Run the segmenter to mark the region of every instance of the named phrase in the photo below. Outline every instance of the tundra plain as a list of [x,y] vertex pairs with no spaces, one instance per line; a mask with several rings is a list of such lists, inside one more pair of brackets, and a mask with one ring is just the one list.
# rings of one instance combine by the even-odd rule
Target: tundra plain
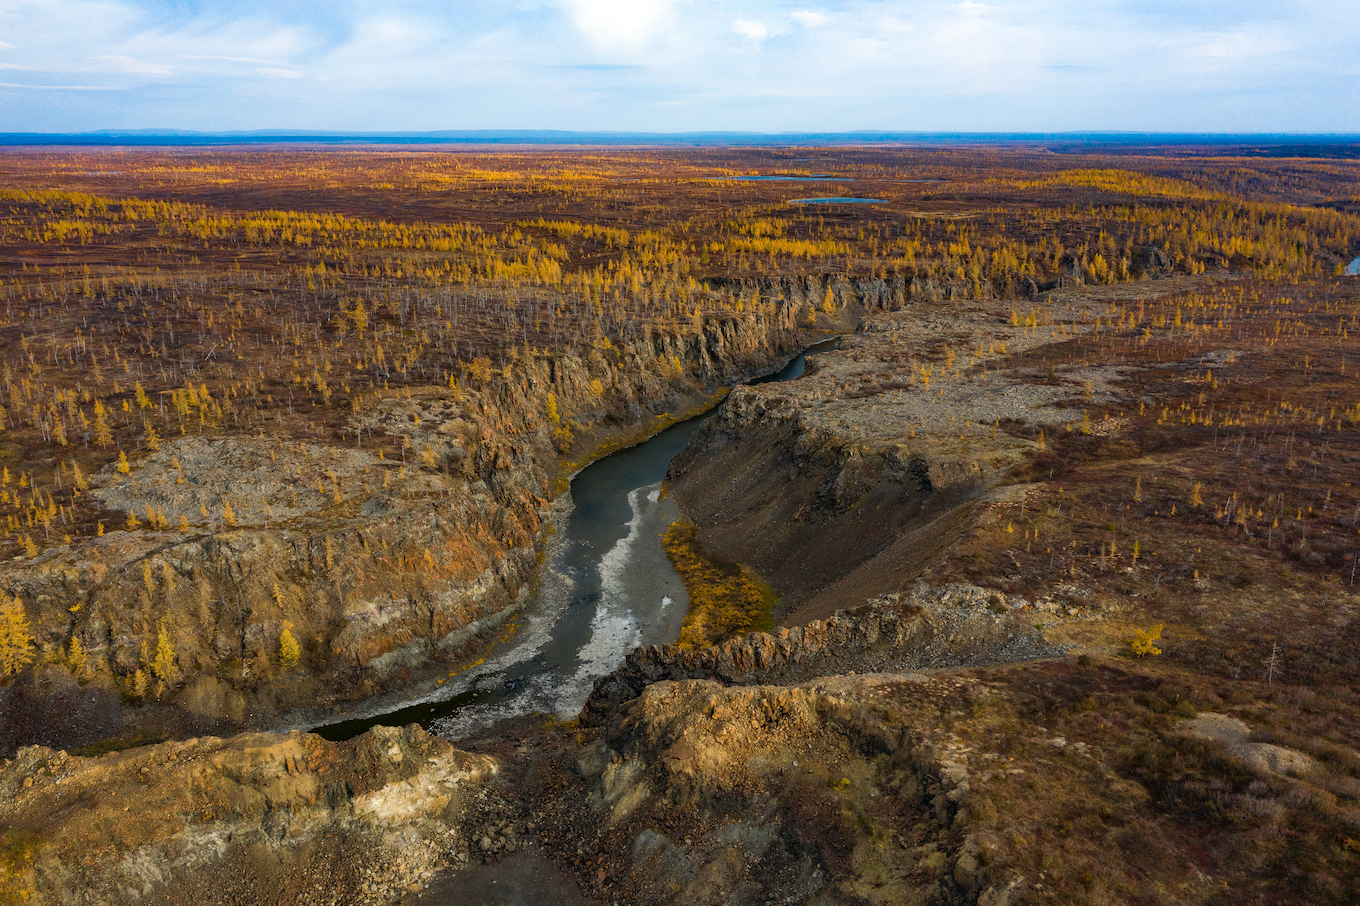
[[[1255,148],[1114,148],[1099,154],[1021,147],[599,150],[19,149],[0,155],[0,783],[0,902],[445,902],[500,881],[533,897],[606,903],[1348,903],[1360,898],[1360,488],[1360,365],[1350,331],[1360,328],[1360,168],[1352,159],[1273,156]],[[553,504],[582,465],[716,404],[719,411],[674,462],[666,486],[684,515],[667,542],[693,603],[679,645],[636,651],[597,687],[578,720],[529,715],[452,743],[409,726],[337,743],[283,729],[318,724],[376,697],[435,688],[505,642],[530,610]],[[844,337],[794,382],[747,385],[830,334]],[[875,198],[879,204],[796,204],[824,195]]]

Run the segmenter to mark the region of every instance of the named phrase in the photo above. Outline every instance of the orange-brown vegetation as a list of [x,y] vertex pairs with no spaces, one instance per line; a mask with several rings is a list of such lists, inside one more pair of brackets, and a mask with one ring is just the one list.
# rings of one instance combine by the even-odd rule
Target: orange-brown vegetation
[[[1124,792],[1108,778],[1086,777],[1082,758],[1044,758],[1054,769],[1027,782],[1026,800],[1052,803],[1021,823],[1013,820],[1016,790],[993,784],[987,794],[1015,838],[994,837],[992,858],[1018,872],[1044,874],[1048,903],[1093,896],[1135,901],[1141,884],[1169,891],[1173,876],[1150,869],[1144,881],[1130,867],[1189,859],[1231,891],[1255,890],[1268,901],[1344,902],[1355,896],[1360,798],[1359,634],[1354,608],[1360,538],[1360,413],[1352,332],[1360,321],[1360,286],[1353,279],[1237,279],[1111,306],[1089,332],[1030,350],[1013,363],[1042,383],[1087,366],[1119,368],[1110,393],[1080,401],[1065,429],[1048,432],[1043,449],[1011,478],[1029,489],[1017,502],[993,505],[930,577],[970,581],[1051,604],[1035,619],[1092,657],[988,675],[1023,707],[983,718],[980,726],[999,739],[1009,722],[1041,723],[1048,734],[1097,748]],[[1250,742],[1234,748],[1188,736],[1180,722],[1198,712],[1229,712],[1251,726]],[[1250,768],[1231,754],[1247,746],[1282,746],[1312,759],[1304,770]],[[1018,416],[1000,428],[1034,440],[1041,430]],[[1019,735],[1005,751],[1023,762]]]
[[[983,149],[837,149],[810,163],[804,150],[567,151],[223,150],[9,152],[0,158],[0,581],[6,624],[0,682],[36,669],[116,689],[130,707],[174,697],[191,674],[213,695],[291,687],[314,696],[344,670],[362,674],[410,643],[473,632],[482,616],[436,608],[440,593],[482,582],[507,606],[516,582],[495,572],[506,551],[529,551],[556,477],[509,466],[541,434],[559,472],[669,421],[611,379],[634,349],[680,338],[707,354],[716,326],[759,316],[781,328],[854,326],[857,286],[888,286],[894,305],[919,304],[922,317],[971,306],[987,323],[847,382],[838,401],[934,398],[996,368],[1046,388],[1098,368],[1105,383],[1066,403],[1066,422],[1033,424],[1023,410],[936,432],[935,457],[957,438],[977,450],[1006,435],[1016,495],[987,498],[944,527],[962,537],[925,578],[974,583],[1031,609],[1051,641],[1078,644],[1083,656],[904,681],[879,696],[899,754],[855,760],[846,773],[798,774],[783,795],[804,837],[833,871],[881,863],[923,889],[1024,877],[1026,902],[1223,902],[1225,888],[1252,902],[1353,903],[1360,894],[1360,620],[1353,611],[1360,540],[1360,402],[1353,332],[1360,328],[1360,284],[1340,273],[1360,249],[1360,170],[1348,162],[1220,156],[1194,150],[1102,155]],[[766,624],[769,601],[741,570],[703,552],[684,522],[667,543],[695,598],[689,645]],[[919,818],[959,815],[905,763],[927,749],[974,758],[967,815],[930,833],[973,836],[973,870],[950,869]],[[1199,711],[1229,711],[1254,728],[1249,745],[1270,743],[1311,757],[1308,771],[1259,770],[1180,725]],[[232,543],[278,529],[257,559],[290,565],[248,596]],[[226,439],[240,455],[229,483],[195,473],[187,454]],[[129,613],[118,663],[96,645],[95,606]],[[102,573],[113,557],[130,558],[93,601],[48,593]],[[628,365],[676,383],[698,364],[667,353]],[[72,558],[40,595],[10,581],[19,571]],[[379,531],[365,507],[389,488],[405,507]],[[836,193],[884,199],[880,205],[812,207],[791,201]],[[826,767],[852,764],[849,736],[830,732]],[[740,181],[753,173],[843,177],[854,182]],[[723,392],[711,380],[674,394],[685,407]],[[165,552],[192,539],[207,555],[188,567]],[[587,358],[570,396],[550,377]],[[917,428],[897,423],[873,429],[909,447]],[[404,533],[416,509],[436,512],[426,533]],[[850,514],[859,501],[848,484],[829,504]],[[403,601],[416,615],[371,633]],[[930,462],[900,464],[925,489]],[[331,615],[349,606],[363,615],[342,627]],[[564,769],[549,796],[579,780]],[[462,502],[457,525],[435,517]]]
[[1329,273],[1360,243],[1360,217],[1340,205],[1301,204],[1354,190],[1354,175],[1332,163],[1253,164],[1252,177],[1273,192],[1233,194],[1247,168],[1238,160],[1186,169],[1161,158],[1146,173],[1109,165],[1040,170],[1036,159],[961,153],[846,152],[830,171],[889,204],[852,212],[786,204],[818,184],[718,181],[754,169],[815,173],[754,152],[476,154],[348,152],[257,153],[230,151],[9,154],[0,178],[1,335],[5,349],[3,443],[20,489],[9,489],[6,542],[13,552],[96,534],[96,522],[123,522],[83,500],[74,471],[91,474],[108,461],[183,434],[262,434],[362,443],[356,417],[386,396],[419,386],[477,385],[506,364],[663,332],[691,333],[702,320],[766,306],[759,289],[737,289],[731,278],[816,273],[901,276],[920,293],[964,297],[1023,295],[1065,277],[1105,283],[1136,279],[1152,271],[1191,273],[1223,267],[1267,277]]
[[669,558],[684,581],[690,600],[677,645],[687,650],[702,650],[741,633],[768,630],[774,626],[773,612],[777,595],[749,567],[718,561],[698,544],[694,525],[686,519],[679,519],[669,527],[663,538],[663,546]]

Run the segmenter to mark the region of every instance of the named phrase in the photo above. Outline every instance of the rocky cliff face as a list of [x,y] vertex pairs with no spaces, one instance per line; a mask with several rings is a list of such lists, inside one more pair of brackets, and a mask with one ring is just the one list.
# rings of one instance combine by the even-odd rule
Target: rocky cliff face
[[[1010,904],[1011,880],[991,877],[985,868],[984,840],[972,830],[969,759],[938,722],[960,690],[985,700],[987,692],[969,682],[911,674],[831,677],[803,684],[729,687],[707,680],[661,681],[615,711],[604,737],[580,759],[578,770],[590,783],[586,807],[603,827],[613,854],[608,894],[638,903],[758,904],[771,902],[870,904]],[[926,719],[906,716],[917,707]]]
[[588,808],[613,859],[599,891],[640,903],[765,904],[767,902],[1009,905],[1026,889],[1024,879],[988,868],[997,846],[994,806],[973,788],[995,778],[1002,758],[962,730],[978,714],[1011,715],[1006,693],[962,671],[937,669],[1012,663],[1062,655],[1033,625],[1032,602],[973,586],[921,586],[908,594],[886,596],[847,613],[775,633],[752,633],[698,653],[657,647],[636,651],[620,669],[598,681],[579,723],[604,730],[576,765],[589,790],[582,803],[558,808]]
[[[1052,339],[1058,328],[1032,329],[1001,303],[935,304],[921,301],[905,311],[866,315],[856,335],[846,338],[837,351],[811,359],[808,373],[796,382],[738,388],[672,465],[668,484],[683,512],[695,522],[703,546],[756,568],[781,594],[780,621],[792,624],[825,617],[879,595],[906,589],[970,524],[973,509],[1008,470],[1034,454],[1039,442],[1021,433],[1000,430],[1001,423],[1021,415],[1036,432],[1072,422],[1073,413],[1063,408],[1082,398],[1081,385],[1060,381],[1042,382],[996,367],[1007,356]],[[1076,313],[1074,306],[1053,298],[1049,303],[1056,323]],[[1109,377],[1095,374],[1085,393],[1100,393]]]
[[499,771],[495,759],[463,752],[413,726],[404,729],[380,728],[347,743],[329,743],[309,734],[248,734],[229,739],[207,738],[152,746],[96,758],[81,758],[43,747],[25,747],[0,767],[0,903],[223,903],[288,901],[302,903],[386,903],[445,868],[465,865],[477,844],[471,829],[477,798]]
[[862,606],[804,626],[743,635],[702,651],[688,651],[672,646],[652,646],[634,651],[616,671],[598,679],[580,717],[584,726],[607,726],[615,712],[655,682],[709,679],[725,685],[789,684],[837,674],[902,672],[931,668],[998,664],[1061,655],[1061,650],[1045,642],[1041,632],[1022,614],[1031,607],[1024,599],[965,584],[933,588],[922,583],[910,593],[885,595]]
[[208,903],[441,903],[479,891],[502,902],[524,902],[526,874],[565,896],[548,901],[656,904],[870,903],[1007,904],[1005,880],[990,877],[970,810],[974,766],[945,726],[992,693],[974,680],[904,673],[823,678],[809,683],[728,687],[709,679],[655,682],[614,711],[604,732],[522,721],[496,739],[471,743],[495,749],[495,756],[458,750],[418,729],[381,728],[345,743],[329,743],[308,734],[258,734],[167,743],[93,759],[27,746],[0,768],[0,903]]
[[[530,599],[543,520],[571,470],[709,404],[733,382],[774,369],[798,349],[798,329],[831,287],[835,305],[815,310],[822,323],[852,323],[865,311],[900,303],[903,288],[881,282],[833,283],[810,278],[732,287],[754,300],[753,309],[687,334],[655,334],[550,357],[519,358],[453,388],[388,393],[353,414],[354,446],[263,437],[181,438],[134,462],[125,475],[112,467],[92,478],[90,490],[110,513],[103,536],[52,549],[3,570],[0,586],[24,601],[41,654],[38,667],[0,693],[0,751],[33,741],[72,746],[118,735],[186,735],[261,727],[298,708],[326,709],[413,681],[468,658]],[[292,667],[280,659],[285,630],[299,644],[300,661]]]

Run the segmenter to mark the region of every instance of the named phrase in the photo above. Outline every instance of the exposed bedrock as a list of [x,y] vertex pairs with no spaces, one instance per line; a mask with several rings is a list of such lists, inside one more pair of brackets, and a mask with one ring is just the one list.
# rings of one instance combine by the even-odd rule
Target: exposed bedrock
[[[1071,422],[1072,411],[1060,407],[1083,394],[1105,397],[1112,374],[1084,374],[1041,383],[1009,364],[1011,354],[1054,338],[1057,327],[1044,333],[1014,324],[1009,305],[995,302],[936,304],[922,302],[902,311],[865,315],[857,334],[846,338],[840,348],[811,358],[808,371],[799,381],[738,388],[671,466],[668,488],[698,528],[699,540],[711,553],[756,567],[782,597],[776,617],[790,625],[826,616],[881,594],[905,590],[970,526],[975,506],[1014,467],[1038,449],[1037,440],[1001,429],[1001,422],[1022,419],[1036,429]],[[1078,304],[1049,299],[1057,320]]]
[[43,747],[24,747],[0,767],[0,824],[6,859],[0,863],[0,903],[302,903],[385,903],[444,868],[464,866],[475,846],[470,824],[479,794],[495,777],[500,767],[493,758],[461,751],[415,726],[377,729],[345,743],[331,743],[309,734],[246,734],[228,739],[208,737],[139,748],[98,758],[84,758]]
[[728,685],[786,685],[834,674],[902,672],[930,668],[971,666],[1014,662],[1058,655],[1062,651],[1046,643],[1031,619],[1021,614],[1028,602],[1021,598],[963,584],[934,588],[923,584],[909,593],[882,596],[855,609],[797,627],[746,634],[701,651],[686,651],[673,646],[651,646],[634,651],[616,671],[598,679],[580,717],[584,726],[607,726],[620,707],[655,682],[701,679]]
[[[1011,879],[987,872],[982,854],[986,841],[973,830],[968,757],[939,726],[937,702],[974,683],[904,673],[830,677],[795,685],[726,687],[710,680],[660,681],[617,709],[603,738],[580,759],[578,770],[591,781],[588,805],[615,844],[610,873],[626,903],[759,905],[770,902],[843,904],[1009,904]],[[969,693],[984,700],[989,690],[974,687]]]
[[[91,479],[90,491],[110,513],[103,533],[4,566],[0,589],[21,598],[40,652],[37,666],[0,691],[0,753],[30,742],[71,747],[115,736],[181,736],[268,727],[300,708],[323,714],[338,705],[411,683],[465,659],[531,599],[542,523],[569,470],[710,404],[734,382],[775,369],[801,347],[811,300],[823,307],[829,285],[834,304],[816,309],[822,325],[853,324],[864,312],[901,302],[903,288],[879,281],[833,282],[813,278],[721,286],[751,301],[744,315],[706,322],[693,334],[647,334],[556,356],[520,357],[454,387],[386,394],[351,416],[361,440],[344,446],[267,437],[178,438],[133,461],[126,475],[111,465]],[[280,658],[285,630],[298,642],[299,662],[291,667]]]

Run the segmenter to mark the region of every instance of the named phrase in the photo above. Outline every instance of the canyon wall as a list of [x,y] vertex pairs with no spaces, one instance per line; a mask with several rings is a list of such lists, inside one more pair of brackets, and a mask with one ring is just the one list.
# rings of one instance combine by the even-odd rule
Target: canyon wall
[[[801,328],[853,326],[864,312],[902,303],[904,287],[876,281],[852,284],[808,278],[740,283],[713,289],[752,297],[752,308],[736,317],[706,321],[696,332],[640,336],[625,343],[599,342],[562,355],[519,357],[453,387],[390,392],[352,417],[358,443],[346,446],[269,436],[186,437],[164,441],[158,451],[91,477],[89,490],[110,513],[103,535],[50,549],[33,560],[7,565],[0,586],[24,602],[39,652],[37,665],[0,693],[0,752],[33,742],[71,747],[110,737],[154,738],[267,727],[300,709],[324,716],[340,705],[424,679],[474,657],[532,597],[544,519],[573,469],[715,403],[731,384],[775,369],[807,342]],[[284,651],[296,642],[296,664]]]

